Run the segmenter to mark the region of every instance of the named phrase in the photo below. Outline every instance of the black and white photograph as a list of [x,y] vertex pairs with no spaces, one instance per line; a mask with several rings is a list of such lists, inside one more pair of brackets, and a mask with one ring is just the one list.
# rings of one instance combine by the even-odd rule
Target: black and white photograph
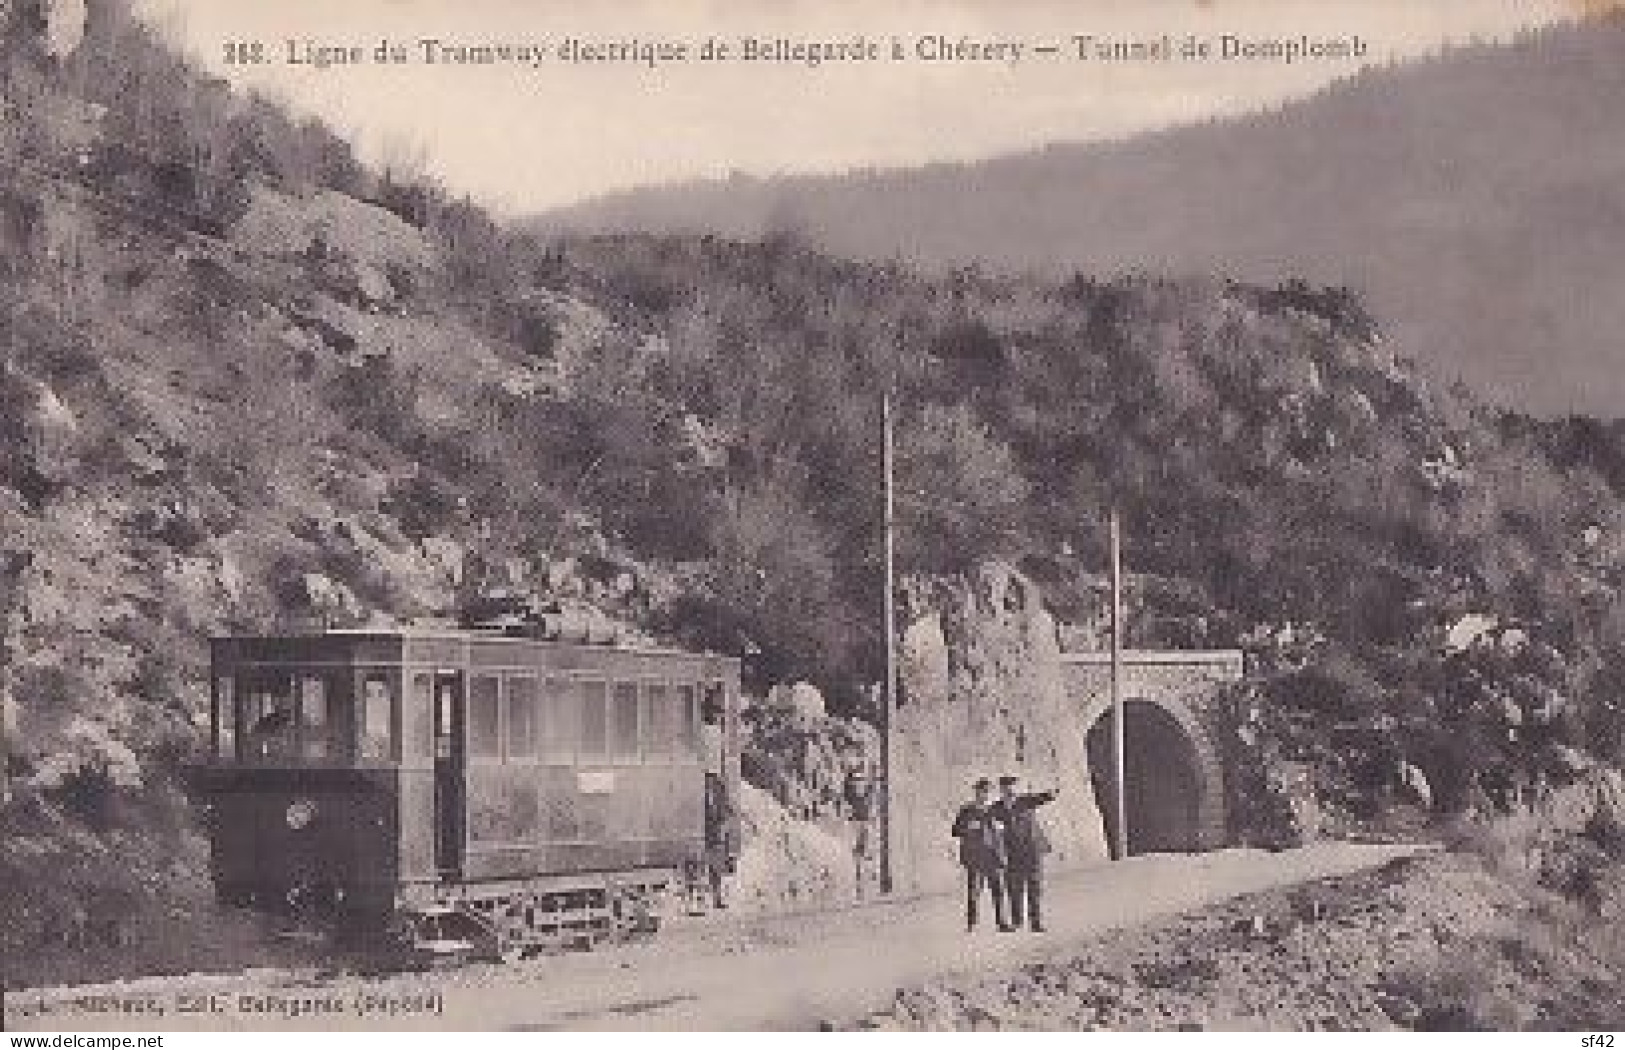
[[1625,2],[1589,0],[0,0],[0,1029],[13,1047],[187,1048],[266,1033],[377,1044],[417,1033],[856,1033],[1546,1032],[1579,1050],[1625,1038]]

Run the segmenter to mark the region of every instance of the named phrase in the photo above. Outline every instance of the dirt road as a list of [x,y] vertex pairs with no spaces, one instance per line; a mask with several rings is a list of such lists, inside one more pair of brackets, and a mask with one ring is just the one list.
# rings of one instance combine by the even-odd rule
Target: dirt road
[[518,1029],[530,1030],[623,1028],[665,1030],[796,1029],[856,1017],[886,1005],[897,989],[935,978],[1066,955],[1067,945],[1104,931],[1200,908],[1235,896],[1378,866],[1417,848],[1326,843],[1282,853],[1235,850],[1197,856],[1151,856],[1052,877],[1046,906],[1048,934],[963,932],[960,899],[944,895],[816,913],[678,924],[653,942],[503,966],[486,965],[377,980],[344,977],[297,981],[270,975],[152,980],[102,988],[13,993],[7,1003],[11,1027],[54,1030],[366,1028]]

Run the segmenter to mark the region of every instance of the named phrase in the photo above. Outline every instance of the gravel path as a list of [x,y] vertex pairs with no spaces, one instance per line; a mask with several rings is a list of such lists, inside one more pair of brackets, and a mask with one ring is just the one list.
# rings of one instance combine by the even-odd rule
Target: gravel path
[[[586,954],[542,958],[507,967],[484,965],[373,980],[346,977],[318,980],[285,973],[140,981],[91,989],[14,993],[8,1000],[8,1022],[13,1028],[66,1030],[331,1028],[562,1029],[732,1030],[806,1028],[868,1016],[893,1006],[901,989],[1002,971],[1069,955],[1102,933],[1208,907],[1241,895],[1367,870],[1419,851],[1418,847],[1326,843],[1279,853],[1235,849],[1197,856],[1151,856],[1051,877],[1046,907],[1049,934],[963,933],[959,899],[945,895],[792,915],[675,925],[651,943],[617,946]],[[132,1013],[124,999],[162,1013]]]
[[1252,894],[1173,918],[1104,933],[1044,960],[911,985],[881,1009],[842,1026],[860,1029],[911,1030],[1570,1031],[1610,1031],[1625,1017],[1625,921],[1560,896],[1471,854],[1445,853],[1312,883]]

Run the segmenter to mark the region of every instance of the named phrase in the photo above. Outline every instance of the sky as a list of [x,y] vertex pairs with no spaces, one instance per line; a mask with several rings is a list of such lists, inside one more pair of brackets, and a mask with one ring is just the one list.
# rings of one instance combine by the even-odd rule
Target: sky
[[[1592,0],[316,0],[138,0],[145,12],[213,72],[323,118],[356,141],[368,160],[416,159],[446,185],[511,215],[538,212],[618,189],[740,172],[763,176],[975,159],[1060,142],[1091,141],[1246,111],[1307,94],[1365,64],[1401,60],[1575,15]],[[1220,49],[1223,39],[1363,39],[1366,56],[1297,61],[1206,59],[1078,60],[1075,35],[1114,43],[1155,42],[1166,33],[1175,46],[1192,36]],[[836,43],[862,37],[880,49],[878,59],[821,65],[740,60],[744,40]],[[592,45],[682,43],[690,48],[687,61],[656,63],[563,60],[559,47],[572,38]],[[448,44],[534,46],[546,57],[536,65],[426,63],[425,39]],[[943,60],[929,49],[942,44],[1024,44],[1022,56]],[[304,59],[317,47],[361,49],[363,61],[320,68]],[[732,48],[729,61],[700,61],[697,51],[712,36]],[[260,64],[227,63],[232,44],[259,44]],[[405,63],[374,61],[384,41],[402,46]],[[1061,49],[1050,56],[1031,51],[1042,44]],[[892,59],[894,37],[904,60]]]

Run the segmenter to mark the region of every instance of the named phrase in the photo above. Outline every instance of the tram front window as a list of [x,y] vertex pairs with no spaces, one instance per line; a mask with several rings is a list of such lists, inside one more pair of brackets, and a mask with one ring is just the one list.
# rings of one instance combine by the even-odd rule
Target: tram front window
[[260,761],[288,757],[295,753],[297,738],[297,723],[291,679],[284,676],[256,676],[246,681],[240,693],[243,757],[247,761]]
[[319,677],[299,677],[298,682],[298,703],[300,719],[298,744],[300,757],[307,760],[322,760],[332,757],[332,727],[326,683]]
[[345,756],[341,740],[342,724],[326,679],[318,675],[291,672],[243,675],[238,684],[240,755],[244,762],[264,764],[321,764]]
[[213,705],[214,757],[221,760],[231,761],[237,757],[237,709],[234,678],[227,676],[217,676],[214,681]]

